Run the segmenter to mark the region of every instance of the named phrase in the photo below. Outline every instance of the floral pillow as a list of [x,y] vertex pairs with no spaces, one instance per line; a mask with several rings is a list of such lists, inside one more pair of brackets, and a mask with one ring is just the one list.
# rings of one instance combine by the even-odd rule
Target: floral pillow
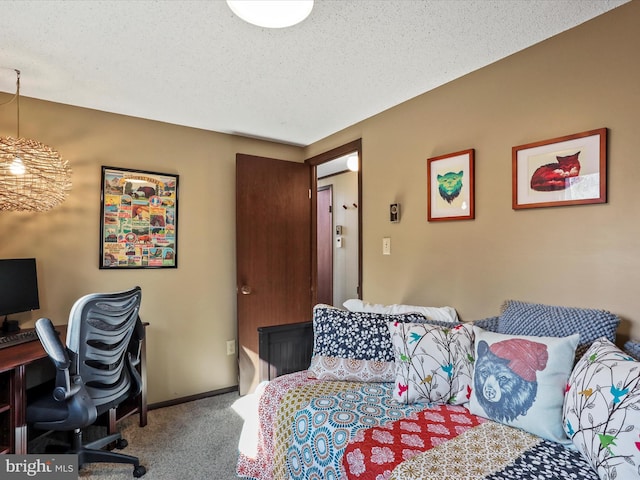
[[475,346],[475,364],[469,408],[472,413],[510,426],[517,427],[548,440],[566,444],[570,444],[562,426],[562,412],[565,390],[574,362],[575,350],[580,338],[579,334],[561,338],[553,337],[517,336],[489,332],[474,326]]
[[327,380],[341,380],[371,382],[389,382],[394,380],[395,376],[394,356],[387,324],[389,321],[408,322],[421,322],[426,320],[424,316],[418,314],[392,315],[358,312],[351,312],[324,305],[316,305],[313,315],[314,347],[310,366],[308,370],[309,377]]
[[638,478],[640,466],[640,362],[634,360],[605,338],[601,338],[595,341],[575,367],[569,380],[568,389],[563,410],[563,422],[565,431],[576,447],[587,459],[598,473],[601,479],[617,479]]
[[393,392],[394,400],[404,404],[410,404],[418,402],[460,404],[467,403],[473,368],[473,327],[468,324],[460,324],[449,327],[422,324],[391,322],[388,325],[395,356],[395,382]]

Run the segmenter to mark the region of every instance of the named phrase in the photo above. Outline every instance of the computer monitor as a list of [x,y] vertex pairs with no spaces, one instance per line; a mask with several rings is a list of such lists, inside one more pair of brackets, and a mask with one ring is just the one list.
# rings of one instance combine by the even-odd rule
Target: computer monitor
[[0,316],[5,316],[5,321],[7,315],[35,310],[40,308],[39,301],[36,264],[35,258],[23,258],[21,259],[0,259]]

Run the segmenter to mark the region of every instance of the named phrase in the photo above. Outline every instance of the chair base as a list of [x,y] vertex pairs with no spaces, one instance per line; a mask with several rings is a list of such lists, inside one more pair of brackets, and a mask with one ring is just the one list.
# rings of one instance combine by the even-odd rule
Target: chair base
[[146,468],[141,465],[137,457],[121,453],[101,449],[110,444],[115,443],[117,447],[122,448],[127,447],[127,442],[118,433],[107,436],[86,444],[82,444],[82,431],[78,429],[73,432],[73,446],[66,453],[78,455],[78,465],[80,469],[84,465],[94,463],[128,463],[134,465],[133,476],[137,478],[143,476],[146,472]]
[[78,451],[69,453],[76,453],[78,456],[78,460],[79,468],[86,464],[97,463],[129,463],[133,465],[133,476],[137,478],[143,476],[146,472],[146,468],[139,463],[139,459],[136,457],[106,450],[96,450],[83,448]]

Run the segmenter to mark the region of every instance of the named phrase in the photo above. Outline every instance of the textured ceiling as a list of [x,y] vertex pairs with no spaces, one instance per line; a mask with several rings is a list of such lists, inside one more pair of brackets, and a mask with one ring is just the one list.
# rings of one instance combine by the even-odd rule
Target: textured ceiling
[[30,97],[214,131],[242,135],[304,146],[425,92],[586,21],[626,2],[622,0],[317,0],[310,16],[301,24],[288,29],[269,30],[250,25],[237,18],[222,0],[180,1],[21,1],[1,0],[0,13],[0,91],[15,92],[15,76],[11,69],[21,69],[21,95]]

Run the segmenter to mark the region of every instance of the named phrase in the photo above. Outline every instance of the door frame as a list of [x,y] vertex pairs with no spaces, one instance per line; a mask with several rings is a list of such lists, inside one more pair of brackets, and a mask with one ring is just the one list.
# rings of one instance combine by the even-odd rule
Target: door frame
[[311,166],[311,214],[312,218],[311,223],[311,253],[312,261],[311,265],[312,277],[311,281],[312,287],[312,306],[317,303],[317,279],[318,275],[317,266],[317,166],[343,156],[349,153],[357,152],[358,160],[357,182],[358,186],[358,283],[357,288],[358,298],[362,299],[363,292],[362,279],[362,240],[363,236],[362,231],[362,151],[362,139],[358,139],[351,142],[314,156],[304,161]]

